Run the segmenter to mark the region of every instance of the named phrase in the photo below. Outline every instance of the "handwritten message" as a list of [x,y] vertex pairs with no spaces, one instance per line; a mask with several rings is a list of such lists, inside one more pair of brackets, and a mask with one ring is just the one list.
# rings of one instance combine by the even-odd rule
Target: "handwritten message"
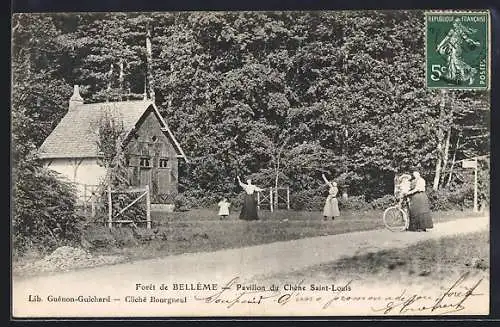
[[372,313],[388,315],[421,313],[430,314],[449,314],[465,310],[468,303],[473,297],[486,295],[476,292],[484,278],[471,279],[469,273],[465,273],[450,285],[436,295],[430,295],[433,290],[429,290],[427,294],[417,293],[404,289],[397,295],[373,295],[365,296],[353,291],[354,286],[352,279],[343,285],[324,285],[312,284],[306,285],[304,280],[294,283],[288,283],[281,286],[274,284],[267,287],[263,286],[246,288],[241,286],[239,277],[234,278],[218,290],[207,296],[195,296],[194,300],[206,303],[221,305],[228,309],[238,305],[265,305],[271,303],[275,303],[283,306],[297,304],[313,304],[323,310],[331,308],[340,303],[353,305],[357,302],[369,302]]

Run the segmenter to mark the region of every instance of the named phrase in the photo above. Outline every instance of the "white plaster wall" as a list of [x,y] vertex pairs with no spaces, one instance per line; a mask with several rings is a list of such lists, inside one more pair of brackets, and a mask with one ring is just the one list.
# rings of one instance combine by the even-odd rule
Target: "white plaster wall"
[[[105,168],[98,165],[96,158],[86,158],[82,159],[54,159],[46,161],[45,166],[59,173],[72,182],[75,182],[79,193],[79,197],[83,196],[83,192],[84,186],[81,184],[94,185],[98,185],[105,177],[106,172]],[[75,173],[75,167],[76,169],[76,176]]]

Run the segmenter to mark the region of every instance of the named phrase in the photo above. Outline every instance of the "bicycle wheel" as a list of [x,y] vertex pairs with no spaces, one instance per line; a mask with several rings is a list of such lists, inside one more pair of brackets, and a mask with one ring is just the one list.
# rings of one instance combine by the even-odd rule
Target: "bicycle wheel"
[[383,221],[386,228],[392,231],[403,231],[408,228],[408,223],[409,223],[406,212],[398,206],[394,206],[387,208],[384,212],[383,217]]

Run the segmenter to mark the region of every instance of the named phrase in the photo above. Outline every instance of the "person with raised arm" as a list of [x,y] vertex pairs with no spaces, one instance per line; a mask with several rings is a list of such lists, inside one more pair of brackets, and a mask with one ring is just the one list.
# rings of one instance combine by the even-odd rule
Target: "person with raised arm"
[[255,196],[255,192],[265,191],[263,189],[253,184],[249,178],[246,184],[241,181],[240,176],[236,176],[240,186],[244,189],[245,195],[242,209],[239,218],[245,220],[258,220],[257,206],[257,202]]
[[340,216],[340,213],[338,205],[338,200],[336,197],[338,193],[337,183],[333,181],[331,183],[324,174],[321,175],[323,179],[329,188],[329,193],[326,199],[323,211],[324,220],[330,219],[330,217],[333,221],[336,217]]

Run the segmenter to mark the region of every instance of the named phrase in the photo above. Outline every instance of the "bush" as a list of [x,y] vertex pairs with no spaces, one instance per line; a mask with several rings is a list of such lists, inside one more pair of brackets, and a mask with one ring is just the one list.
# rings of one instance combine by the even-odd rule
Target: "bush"
[[190,206],[190,204],[186,197],[182,194],[177,194],[174,200],[175,211],[184,211],[189,210]]
[[431,210],[437,211],[438,210],[443,210],[460,209],[469,208],[473,206],[473,186],[466,184],[461,184],[463,185],[456,186],[452,189],[447,188],[436,191],[432,190],[428,192],[428,196],[430,201],[431,206]]
[[[317,190],[304,190],[290,194],[291,208],[295,210],[301,210],[322,211],[327,195],[319,195]],[[371,208],[380,209],[385,208],[395,203],[395,198],[391,195],[387,195],[370,203],[367,202],[364,195],[359,196],[349,196],[346,200],[340,196],[337,197],[339,204],[339,210],[361,210]]]
[[23,254],[28,247],[38,248],[43,254],[63,245],[73,245],[79,243],[83,225],[83,217],[77,214],[75,210],[76,200],[76,188],[68,182],[58,178],[55,172],[41,167],[35,162],[27,162],[19,165],[15,171],[15,181],[13,189],[13,196],[15,200],[13,204],[13,244],[17,254]]
[[382,197],[371,201],[370,204],[373,209],[382,210],[384,210],[389,207],[393,205],[397,202],[396,198],[391,194],[388,194]]
[[449,210],[453,208],[453,204],[449,201],[448,195],[447,197],[448,192],[445,190],[440,190],[436,191],[432,191],[428,193],[428,195],[431,207],[431,210]]
[[346,199],[342,198],[339,198],[339,209],[342,210],[360,210],[368,208],[368,204],[365,199],[365,195],[362,195],[358,196],[350,196]]
[[217,204],[221,201],[223,197],[226,197],[231,204],[231,208],[235,208],[239,207],[243,203],[244,197],[244,191],[233,194],[234,193],[213,192],[208,194],[204,196],[195,195],[200,192],[185,191],[181,194],[177,195],[174,202],[176,211],[186,211],[191,209],[200,208],[209,208],[214,210],[218,210],[218,206]]
[[319,195],[317,190],[303,190],[296,192],[291,192],[290,197],[290,205],[292,209],[297,210],[306,210],[313,211],[322,210],[324,202],[326,197]]

